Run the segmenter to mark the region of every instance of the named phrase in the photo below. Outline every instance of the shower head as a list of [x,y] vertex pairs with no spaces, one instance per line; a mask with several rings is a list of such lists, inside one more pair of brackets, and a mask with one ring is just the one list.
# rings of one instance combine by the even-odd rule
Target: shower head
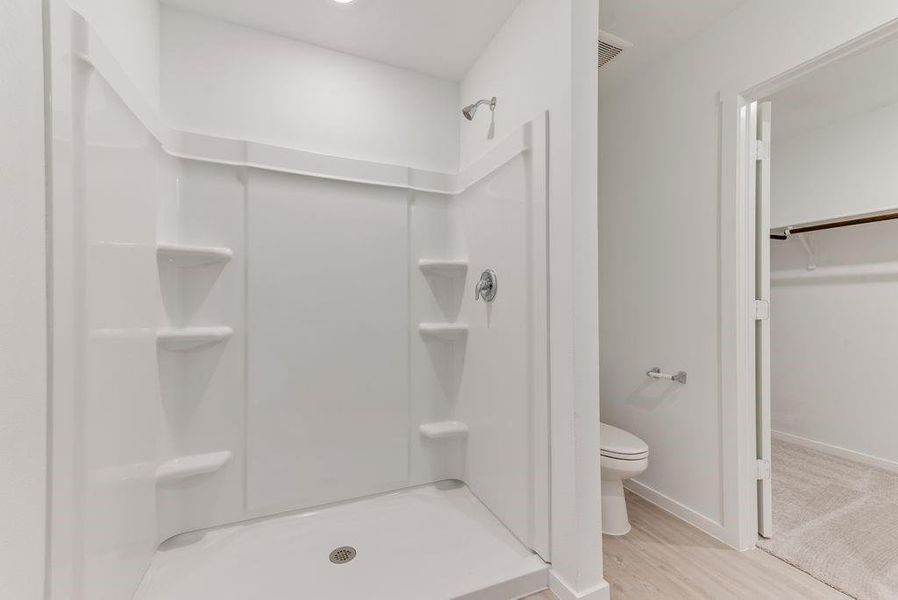
[[463,108],[462,113],[465,118],[470,121],[473,119],[479,106],[483,104],[488,104],[491,111],[495,110],[496,102],[497,100],[495,96],[490,99],[482,99]]

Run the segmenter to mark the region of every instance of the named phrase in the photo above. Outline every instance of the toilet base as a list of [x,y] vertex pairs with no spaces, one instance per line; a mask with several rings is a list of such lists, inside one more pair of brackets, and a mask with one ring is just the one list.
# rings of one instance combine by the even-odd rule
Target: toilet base
[[626,535],[631,529],[629,521],[622,480],[606,480],[601,481],[602,489],[602,526],[603,534],[617,536]]

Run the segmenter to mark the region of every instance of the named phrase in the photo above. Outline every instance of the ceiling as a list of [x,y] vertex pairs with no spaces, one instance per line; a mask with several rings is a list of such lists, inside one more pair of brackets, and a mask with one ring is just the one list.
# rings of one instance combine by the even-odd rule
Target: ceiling
[[329,0],[160,0],[165,4],[320,46],[454,81],[461,79],[516,7],[520,0],[357,0],[346,5]]
[[893,76],[898,70],[898,40],[893,40],[869,48],[815,70],[769,98],[773,103],[773,138],[784,138],[898,102],[898,77]]
[[647,67],[671,52],[679,45],[702,31],[724,16],[733,11],[743,0],[600,0],[600,26],[602,30],[633,43],[633,47],[625,50],[601,69],[601,86],[607,89]]

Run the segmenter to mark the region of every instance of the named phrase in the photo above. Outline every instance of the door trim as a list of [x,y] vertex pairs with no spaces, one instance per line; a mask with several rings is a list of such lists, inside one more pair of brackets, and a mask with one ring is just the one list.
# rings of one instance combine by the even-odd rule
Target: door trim
[[728,544],[741,550],[755,547],[758,537],[756,438],[754,302],[750,295],[756,274],[753,254],[749,249],[757,233],[755,224],[749,213],[750,201],[747,182],[750,156],[747,151],[746,106],[785,88],[800,78],[834,61],[847,57],[872,46],[898,37],[898,18],[887,23],[773,77],[742,90],[734,89],[722,90],[719,95],[720,113],[720,253],[719,260],[720,334],[719,345],[720,357],[721,437],[723,497],[723,524]]

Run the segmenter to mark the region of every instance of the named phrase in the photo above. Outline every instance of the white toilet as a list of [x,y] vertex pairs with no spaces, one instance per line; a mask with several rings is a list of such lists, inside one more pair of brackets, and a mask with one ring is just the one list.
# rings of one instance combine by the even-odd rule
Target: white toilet
[[602,520],[603,533],[617,536],[627,534],[630,529],[623,487],[623,481],[639,475],[646,470],[648,463],[648,447],[646,443],[631,433],[601,422],[600,434],[601,440]]

